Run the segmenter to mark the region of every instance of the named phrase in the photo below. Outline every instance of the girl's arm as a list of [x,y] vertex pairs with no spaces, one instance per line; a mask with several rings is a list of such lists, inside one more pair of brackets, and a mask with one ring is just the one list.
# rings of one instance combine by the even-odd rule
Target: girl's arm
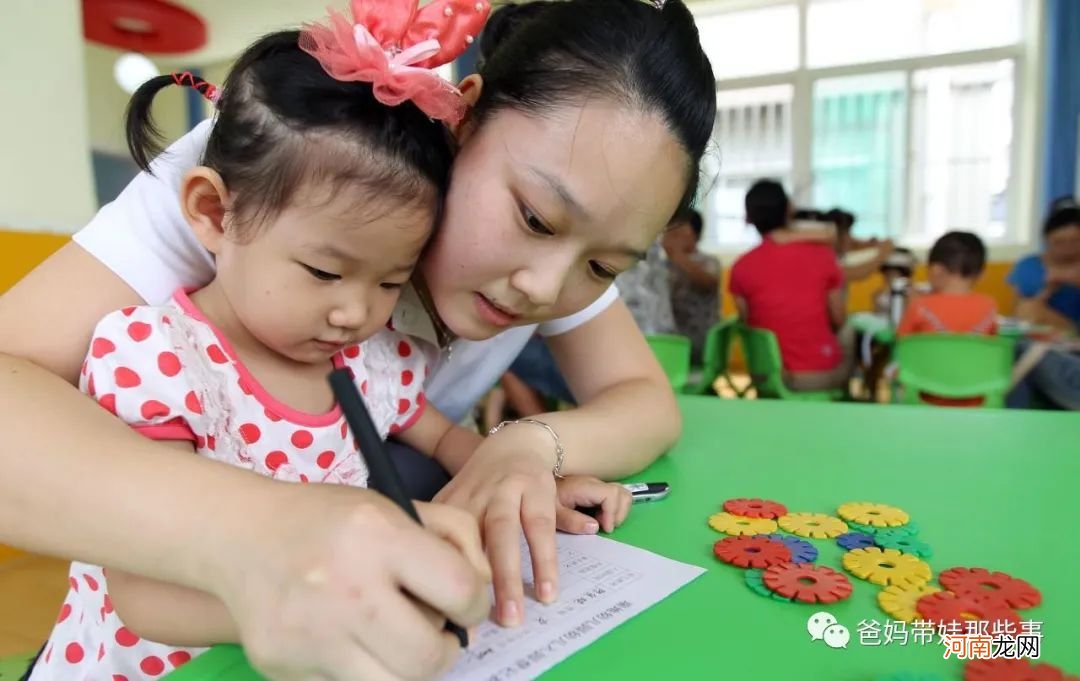
[[[223,602],[218,598],[207,592],[145,577],[115,569],[106,569],[107,587],[111,603],[125,626],[141,638],[175,646],[207,646],[223,643],[240,642],[239,631]],[[184,441],[166,441],[159,444],[177,451],[173,456],[188,457],[195,456],[191,443]]]
[[[473,520],[449,509],[431,509],[424,522],[431,528],[439,522],[454,539],[449,543],[423,530],[377,494],[333,485],[297,485],[280,483],[199,457],[180,455],[135,433],[73,387],[95,323],[109,311],[142,302],[115,274],[76,245],[68,244],[0,298],[0,429],[5,435],[0,454],[0,541],[51,555],[72,558],[205,591],[224,602],[240,630],[249,658],[261,669],[321,675],[329,679],[365,678],[377,668],[408,676],[432,677],[454,653],[455,643],[429,615],[432,609],[468,626],[482,620],[488,611],[483,576],[486,566]],[[293,627],[270,626],[288,611]],[[402,591],[413,595],[431,610],[403,598]],[[378,621],[363,614],[379,611]],[[397,645],[408,636],[413,646]]]
[[424,407],[424,411],[411,427],[395,435],[396,439],[427,456],[434,458],[440,465],[452,474],[457,473],[483,441],[483,437],[477,433],[455,425],[429,403]]
[[220,600],[209,593],[116,570],[107,570],[110,599],[124,625],[141,638],[173,646],[190,647],[240,642],[239,631],[225,606]]

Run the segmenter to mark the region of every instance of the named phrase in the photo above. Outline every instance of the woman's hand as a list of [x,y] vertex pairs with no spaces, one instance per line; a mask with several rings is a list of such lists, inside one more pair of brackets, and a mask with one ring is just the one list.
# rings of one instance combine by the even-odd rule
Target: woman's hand
[[[577,534],[594,534],[602,527],[605,533],[609,533],[622,524],[629,513],[632,503],[632,496],[628,490],[620,484],[606,482],[590,476],[569,476],[557,481],[557,491],[559,506],[556,512],[557,528],[562,531]],[[577,510],[579,508],[599,508],[595,519]]]
[[521,536],[523,531],[531,554],[536,595],[541,602],[551,602],[557,598],[558,568],[555,540],[557,499],[555,479],[552,472],[556,461],[555,446],[550,434],[534,424],[514,424],[487,438],[445,488],[436,496],[435,500],[467,510],[478,522],[493,574],[497,621],[504,626],[514,626],[521,623],[524,613],[524,592],[521,567]]
[[359,679],[396,680],[433,678],[448,670],[460,653],[457,638],[442,629],[447,618],[468,627],[485,620],[490,609],[485,583],[491,578],[474,519],[460,510],[438,505],[418,506],[427,530],[422,528],[384,498],[372,492],[333,485],[294,485],[271,496],[263,507],[250,509],[251,535],[237,538],[233,547],[222,557],[221,576],[213,592],[224,602],[239,629],[245,650],[251,662],[271,679]]

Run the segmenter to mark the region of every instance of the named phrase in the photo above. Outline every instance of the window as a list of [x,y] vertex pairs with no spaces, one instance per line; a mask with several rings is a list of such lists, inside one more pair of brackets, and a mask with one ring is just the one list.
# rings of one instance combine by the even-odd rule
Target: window
[[810,67],[832,66],[965,51],[1016,44],[1020,39],[1022,0],[811,0],[808,5],[807,30],[807,60]]
[[749,186],[760,177],[772,177],[790,184],[792,148],[792,106],[793,88],[789,85],[774,86],[718,92],[714,144],[703,160],[703,181],[710,200],[705,209],[706,230],[704,238],[727,247],[737,247],[753,236],[753,229],[745,224],[744,197]]
[[703,47],[713,67],[715,77],[721,79],[756,75],[793,70],[799,66],[798,40],[799,22],[798,8],[791,4],[733,13],[701,16],[696,19]]
[[1034,125],[1034,97],[1025,96],[1018,85],[1037,80],[1029,75],[1038,46],[1029,0],[762,0],[759,7],[744,1],[736,11],[706,7],[697,11],[702,40],[717,77],[717,115],[713,147],[706,155],[699,203],[706,218],[705,242],[720,250],[739,250],[756,241],[756,234],[744,224],[743,197],[748,186],[760,177],[782,180],[798,206],[821,209],[840,207],[857,214],[856,235],[894,238],[911,247],[926,246],[948,229],[977,231],[990,244],[1026,244],[1032,237],[1029,221],[1032,194],[1033,136],[1021,132]]

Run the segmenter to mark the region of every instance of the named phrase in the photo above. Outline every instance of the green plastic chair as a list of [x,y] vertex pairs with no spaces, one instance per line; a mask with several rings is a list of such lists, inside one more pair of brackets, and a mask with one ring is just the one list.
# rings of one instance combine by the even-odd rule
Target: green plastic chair
[[730,354],[738,321],[738,317],[732,317],[720,321],[713,325],[706,334],[702,355],[702,362],[701,372],[697,382],[687,386],[684,393],[698,395],[715,394],[713,387],[716,381],[721,378],[734,390],[738,393],[728,373]]
[[766,329],[750,327],[740,323],[737,327],[737,333],[742,344],[748,370],[758,397],[805,401],[829,401],[842,399],[846,392],[842,389],[837,389],[818,391],[795,391],[788,388],[783,381],[783,365],[779,345],[774,333]]
[[645,336],[647,341],[667,376],[675,392],[683,392],[687,384],[690,372],[691,342],[688,337],[672,334],[654,334]]
[[902,402],[908,404],[925,404],[924,394],[951,399],[983,397],[982,407],[1003,407],[1006,395],[1010,388],[1014,358],[1015,338],[966,334],[935,334],[906,335],[897,342],[894,355],[899,368],[898,381],[903,390]]
[[0,658],[0,681],[16,681],[22,677],[28,669],[31,660],[34,656],[35,652],[28,652],[11,656]]

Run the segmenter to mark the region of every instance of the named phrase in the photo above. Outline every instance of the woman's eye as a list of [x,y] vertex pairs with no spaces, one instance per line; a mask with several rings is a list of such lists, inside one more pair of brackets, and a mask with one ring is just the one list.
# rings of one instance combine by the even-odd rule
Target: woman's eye
[[527,208],[523,208],[522,213],[524,220],[530,231],[538,234],[547,235],[551,235],[555,232],[546,225],[531,211]]
[[331,273],[303,264],[302,265],[307,272],[317,279],[324,281],[333,281],[341,279],[341,276],[336,274]]
[[389,282],[385,282],[379,285],[384,289],[389,290],[399,290],[405,285],[401,283]]
[[606,279],[612,279],[616,278],[617,274],[615,271],[600,263],[595,261],[590,261],[589,264],[590,268],[594,275]]

